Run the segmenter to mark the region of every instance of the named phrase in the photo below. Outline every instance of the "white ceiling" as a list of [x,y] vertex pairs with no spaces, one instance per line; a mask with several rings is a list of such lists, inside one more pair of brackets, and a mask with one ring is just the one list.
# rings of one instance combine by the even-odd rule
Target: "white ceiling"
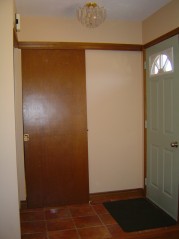
[[[137,21],[141,21],[148,17],[165,5],[173,0],[98,0],[94,0],[99,6],[103,6],[106,8],[107,12],[108,19]],[[76,16],[76,9],[81,6],[90,1],[80,0],[15,0],[16,4],[17,11],[20,15],[47,16],[53,16],[73,18]]]

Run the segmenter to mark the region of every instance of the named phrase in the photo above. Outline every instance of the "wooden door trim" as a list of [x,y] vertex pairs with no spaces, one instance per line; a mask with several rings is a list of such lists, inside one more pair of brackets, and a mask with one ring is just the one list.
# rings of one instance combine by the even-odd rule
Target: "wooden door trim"
[[146,96],[147,98],[146,89],[146,71],[145,67],[146,57],[146,49],[143,49],[143,103],[144,101],[143,106],[144,113],[143,111],[144,123],[144,147],[143,151],[144,159],[144,192],[146,197],[146,183],[145,179],[147,178],[147,130],[145,126],[145,122],[147,122],[147,103]]
[[123,44],[105,43],[98,43],[74,42],[23,42],[23,41],[18,43],[18,47],[21,49],[65,49],[82,50],[114,50],[133,51],[142,51],[143,47],[142,45],[138,44]]
[[178,34],[179,34],[179,27],[175,29],[155,39],[143,45],[143,48],[146,49],[161,42],[170,38]]

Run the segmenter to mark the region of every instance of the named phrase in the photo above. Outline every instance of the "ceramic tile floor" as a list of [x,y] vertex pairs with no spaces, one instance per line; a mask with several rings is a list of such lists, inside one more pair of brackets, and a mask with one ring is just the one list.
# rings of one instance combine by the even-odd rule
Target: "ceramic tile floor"
[[33,209],[22,209],[20,213],[21,223],[21,231],[22,239],[96,239],[117,238],[121,238],[122,234],[125,234],[120,228],[116,222],[111,216],[105,208],[101,202],[96,204],[87,204],[75,205],[60,207],[53,208]]
[[[145,239],[153,238],[161,239],[165,238],[179,239],[179,228],[177,225],[177,232],[175,228],[168,229],[160,229],[149,230],[130,233],[124,232],[108,212],[103,205],[99,200],[98,202],[91,204],[69,205],[69,206],[49,208],[37,209],[23,209],[20,211],[21,227],[21,239],[105,239],[109,238],[118,239]],[[175,230],[174,237],[165,237],[165,235],[172,235],[173,230]],[[160,237],[157,235],[164,235]]]

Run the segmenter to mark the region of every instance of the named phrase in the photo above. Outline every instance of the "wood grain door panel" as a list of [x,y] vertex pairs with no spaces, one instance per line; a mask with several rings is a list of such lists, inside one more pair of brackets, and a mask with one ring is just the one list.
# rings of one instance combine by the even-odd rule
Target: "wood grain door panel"
[[83,50],[22,50],[22,66],[23,88],[23,103],[24,125],[24,133],[30,134],[30,140],[25,143],[25,159],[27,187],[28,203],[29,207],[40,206],[50,206],[70,203],[87,202],[89,197],[88,174],[87,130],[86,109],[85,61],[85,54]]

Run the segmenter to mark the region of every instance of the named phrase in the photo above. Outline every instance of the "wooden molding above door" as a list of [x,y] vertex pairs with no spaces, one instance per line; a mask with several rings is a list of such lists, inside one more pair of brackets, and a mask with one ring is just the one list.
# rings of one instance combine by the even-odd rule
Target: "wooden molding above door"
[[143,47],[142,45],[138,44],[123,44],[105,43],[97,43],[79,42],[19,42],[18,46],[19,46],[20,49],[60,49],[69,50],[67,49],[74,50],[116,50],[135,51],[142,51]]
[[172,37],[178,34],[179,34],[179,27],[175,29],[155,39],[143,45],[143,48],[146,49],[159,43]]

